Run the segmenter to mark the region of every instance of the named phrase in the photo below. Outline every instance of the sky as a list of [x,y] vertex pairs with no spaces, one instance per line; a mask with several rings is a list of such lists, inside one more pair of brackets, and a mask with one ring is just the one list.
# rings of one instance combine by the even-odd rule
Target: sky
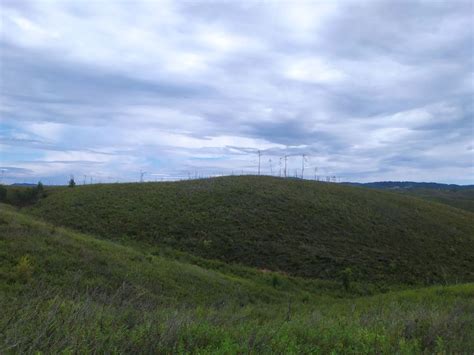
[[466,184],[474,184],[474,1],[451,0],[407,1],[360,0],[322,1],[93,1],[1,0],[0,6],[0,166],[2,183],[41,181],[50,184],[66,184],[72,174],[78,183],[138,181],[142,171],[144,180],[154,181],[226,174],[257,174],[259,157],[261,174],[283,175],[285,155],[288,176],[301,176],[304,156],[304,178],[336,176],[343,181],[426,181]]

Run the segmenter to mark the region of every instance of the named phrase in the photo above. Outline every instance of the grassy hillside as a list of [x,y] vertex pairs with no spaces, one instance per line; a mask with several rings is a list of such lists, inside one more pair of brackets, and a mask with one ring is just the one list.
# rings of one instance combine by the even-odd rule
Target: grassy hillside
[[28,281],[31,285],[38,286],[45,284],[67,290],[84,291],[91,290],[108,295],[123,287],[161,305],[173,302],[185,302],[190,305],[195,304],[218,304],[230,299],[245,303],[257,301],[271,301],[286,300],[290,297],[306,299],[311,295],[316,295],[323,290],[325,294],[342,295],[344,290],[339,284],[332,282],[300,279],[269,272],[263,272],[248,268],[201,260],[185,254],[164,250],[161,257],[159,249],[144,251],[74,232],[27,217],[1,205],[0,222],[0,257],[2,261],[0,268],[0,277],[6,282],[0,286],[7,292],[14,291],[20,285],[14,281]]
[[444,204],[461,209],[472,212],[474,213],[474,188],[457,189],[449,190],[443,190],[429,189],[417,188],[415,189],[410,189],[396,190],[396,192],[413,196],[436,202]]
[[474,281],[474,214],[416,198],[370,189],[307,181],[250,176],[246,177],[230,177],[169,183],[120,184],[83,186],[48,191],[48,196],[29,208],[29,212],[49,221],[114,240],[133,240],[147,243],[152,246],[167,246],[209,259],[218,259],[228,263],[238,263],[258,268],[276,270],[304,277],[331,279],[338,278],[343,270],[351,268],[354,278],[361,281],[395,283],[421,283]]
[[198,353],[330,353],[368,353],[473,352],[474,320],[469,315],[474,312],[474,284],[410,290],[359,298],[352,290],[344,291],[340,285],[327,281],[307,280],[199,259],[170,251],[164,256],[75,232],[33,219],[0,204],[0,353],[105,353],[141,352],[148,353],[193,352]]
[[431,201],[442,203],[454,207],[474,212],[474,185],[459,185],[447,184],[427,183],[405,182],[374,182],[361,184],[353,183],[347,183],[348,185],[365,187],[385,190],[417,197]]

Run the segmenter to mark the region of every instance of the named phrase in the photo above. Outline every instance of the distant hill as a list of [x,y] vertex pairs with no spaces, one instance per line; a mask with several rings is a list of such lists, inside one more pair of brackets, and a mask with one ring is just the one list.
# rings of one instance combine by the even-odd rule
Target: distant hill
[[231,177],[164,183],[109,184],[49,189],[48,196],[26,210],[30,213],[55,223],[111,239],[134,241],[154,246],[167,246],[209,259],[214,259],[311,278],[337,279],[345,268],[351,268],[356,279],[369,282],[404,283],[424,283],[474,280],[474,234],[473,213],[407,196],[378,190],[334,184],[266,177],[249,176],[245,177]]
[[361,186],[371,188],[389,190],[393,192],[402,193],[432,201],[438,202],[469,211],[474,212],[474,185],[463,185],[447,184],[415,182],[393,182],[375,182],[362,184],[358,183],[346,183],[344,184],[355,186]]
[[474,185],[467,185],[447,184],[428,182],[422,182],[400,181],[380,181],[382,182],[358,183],[353,183],[349,182],[344,184],[348,185],[370,187],[368,188],[391,189],[425,189],[448,190],[461,190],[474,189]]

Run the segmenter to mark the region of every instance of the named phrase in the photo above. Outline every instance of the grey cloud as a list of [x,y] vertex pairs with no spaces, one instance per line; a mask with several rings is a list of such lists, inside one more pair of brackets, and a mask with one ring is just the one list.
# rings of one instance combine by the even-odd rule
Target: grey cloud
[[20,100],[39,103],[55,103],[76,104],[81,103],[108,104],[121,100],[136,99],[142,95],[144,100],[151,97],[166,97],[187,98],[195,96],[201,96],[205,93],[213,92],[211,88],[203,85],[191,85],[187,83],[179,84],[168,79],[158,81],[147,81],[116,74],[102,70],[98,72],[96,67],[63,61],[59,58],[50,58],[47,52],[36,50],[29,50],[2,43],[1,61],[2,65],[2,80],[1,93]]
[[17,176],[30,176],[34,174],[34,171],[29,169],[22,168],[11,166],[0,166],[0,173],[1,171],[3,177],[7,178]]

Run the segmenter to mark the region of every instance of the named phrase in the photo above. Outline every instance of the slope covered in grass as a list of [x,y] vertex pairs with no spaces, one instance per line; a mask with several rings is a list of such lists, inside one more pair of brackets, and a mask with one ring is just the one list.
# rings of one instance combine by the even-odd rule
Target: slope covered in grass
[[201,257],[285,272],[303,277],[333,279],[339,277],[341,271],[350,267],[355,278],[360,281],[398,283],[420,283],[470,281],[474,280],[474,214],[468,212],[406,196],[369,189],[308,181],[249,176],[251,177],[230,177],[169,183],[117,184],[82,186],[71,189],[64,188],[49,192],[48,196],[29,208],[30,213],[56,223],[115,240],[133,240],[155,245],[166,245]]
[[396,190],[396,192],[413,196],[440,203],[444,204],[461,209],[472,212],[474,213],[474,188],[454,189],[450,190],[444,189],[444,190],[417,188],[412,189],[408,189]]
[[405,182],[374,182],[361,184],[353,183],[347,183],[348,185],[368,187],[368,188],[379,189],[404,194],[421,198],[427,200],[437,202],[468,211],[474,212],[474,185],[457,185],[447,184],[427,183]]
[[232,267],[218,262],[211,263],[178,253],[156,249],[144,251],[74,232],[38,221],[0,205],[2,209],[0,216],[0,276],[4,282],[0,287],[8,293],[20,285],[15,281],[28,281],[30,285],[39,286],[43,284],[63,290],[85,291],[90,290],[108,295],[118,289],[125,288],[134,294],[160,304],[183,302],[190,304],[219,304],[229,300],[250,303],[256,301],[286,301],[289,297],[306,299],[322,290],[326,293],[340,294],[343,290],[336,283],[298,279],[236,266]]
[[410,290],[357,298],[351,291],[347,292],[331,282],[303,280],[210,261],[207,268],[99,239],[37,221],[0,204],[0,353],[124,353],[169,353],[173,352],[216,353],[368,353],[473,352],[474,322],[472,318],[474,289],[473,284]]

